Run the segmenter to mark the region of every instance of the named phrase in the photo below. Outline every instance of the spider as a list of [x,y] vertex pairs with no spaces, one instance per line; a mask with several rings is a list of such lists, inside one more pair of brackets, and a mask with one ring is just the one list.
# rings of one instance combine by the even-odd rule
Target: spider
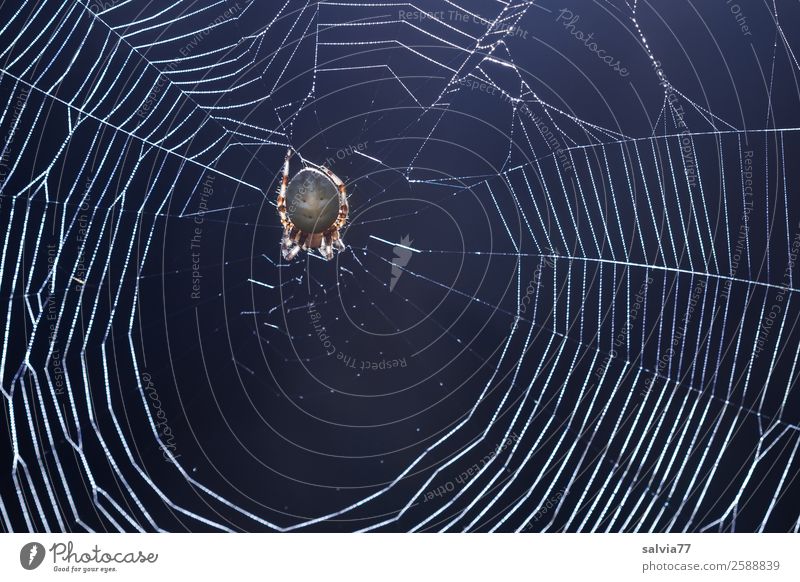
[[344,183],[326,167],[314,164],[306,165],[293,177],[289,180],[289,169],[292,152],[291,147],[287,152],[283,166],[281,183],[278,195],[277,204],[278,213],[284,230],[281,243],[282,255],[285,260],[290,261],[302,250],[318,249],[322,257],[329,261],[333,258],[334,250],[343,251],[345,246],[341,238],[340,231],[346,222],[349,210],[346,189]]

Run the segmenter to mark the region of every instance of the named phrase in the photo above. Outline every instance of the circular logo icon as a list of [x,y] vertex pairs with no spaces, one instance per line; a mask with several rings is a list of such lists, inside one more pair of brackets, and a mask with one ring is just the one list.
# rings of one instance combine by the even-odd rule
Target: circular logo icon
[[30,542],[23,546],[20,552],[20,562],[23,568],[27,570],[33,570],[42,564],[46,553],[44,546],[37,542]]

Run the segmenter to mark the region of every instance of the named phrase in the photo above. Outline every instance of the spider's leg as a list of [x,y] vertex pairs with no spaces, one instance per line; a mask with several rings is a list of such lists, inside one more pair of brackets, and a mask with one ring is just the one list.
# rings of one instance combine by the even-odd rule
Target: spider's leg
[[347,218],[349,211],[349,207],[347,199],[347,194],[346,187],[339,177],[334,174],[331,170],[323,166],[323,170],[328,177],[333,181],[339,192],[340,204],[339,214],[335,223],[336,228],[343,226]]
[[322,238],[319,249],[320,255],[327,260],[331,260],[333,257],[333,249],[330,243],[330,236],[326,233]]
[[290,224],[285,227],[283,235],[281,245],[283,249],[288,249],[296,244],[295,237],[296,239],[296,229]]
[[288,261],[292,260],[300,251],[300,247],[296,241],[292,237],[292,228],[287,228],[284,233],[283,238],[282,236],[281,250],[283,258]]
[[278,195],[277,203],[277,207],[282,226],[287,227],[290,223],[287,213],[286,202],[286,195],[289,178],[289,161],[292,154],[291,149],[288,149],[283,166],[281,182]]
[[332,232],[331,238],[332,236],[332,246],[338,251],[344,251],[346,247],[342,240],[338,228]]
[[332,181],[339,191],[339,212],[335,221],[330,231],[330,238],[329,245],[334,249],[338,251],[343,251],[345,246],[340,237],[339,233],[340,229],[344,226],[347,220],[349,212],[349,204],[348,204],[346,187],[342,180],[329,169],[323,166],[322,169],[330,180]]
[[345,186],[343,182],[328,168],[322,165],[322,169],[327,176],[331,179],[339,190],[340,193],[346,193]]
[[290,261],[298,254],[301,249],[299,242],[300,233],[291,222],[287,214],[286,201],[286,194],[289,180],[290,160],[292,153],[291,147],[287,151],[282,170],[281,182],[277,202],[277,207],[280,219],[284,228],[284,232],[281,243],[281,249],[282,255],[285,260]]
[[310,239],[309,235],[298,230],[298,233],[295,239],[300,247],[304,250],[308,250],[308,243]]
[[288,261],[290,261],[294,259],[302,248],[295,243],[292,243],[291,247],[287,249],[284,249],[283,253],[283,258]]
[[342,194],[340,197],[340,205],[339,212],[337,218],[332,227],[332,231],[336,232],[336,238],[338,238],[338,233],[345,224],[347,220],[349,211],[349,207],[347,201],[346,195]]

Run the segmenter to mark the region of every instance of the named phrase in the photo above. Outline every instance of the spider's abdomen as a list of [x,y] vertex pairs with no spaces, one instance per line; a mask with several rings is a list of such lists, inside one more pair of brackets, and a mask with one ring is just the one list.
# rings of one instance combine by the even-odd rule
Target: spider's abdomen
[[286,206],[289,219],[300,230],[307,233],[322,233],[331,227],[337,219],[339,210],[339,193],[335,184],[321,171],[311,168],[305,168],[298,172],[289,182],[286,192]]

